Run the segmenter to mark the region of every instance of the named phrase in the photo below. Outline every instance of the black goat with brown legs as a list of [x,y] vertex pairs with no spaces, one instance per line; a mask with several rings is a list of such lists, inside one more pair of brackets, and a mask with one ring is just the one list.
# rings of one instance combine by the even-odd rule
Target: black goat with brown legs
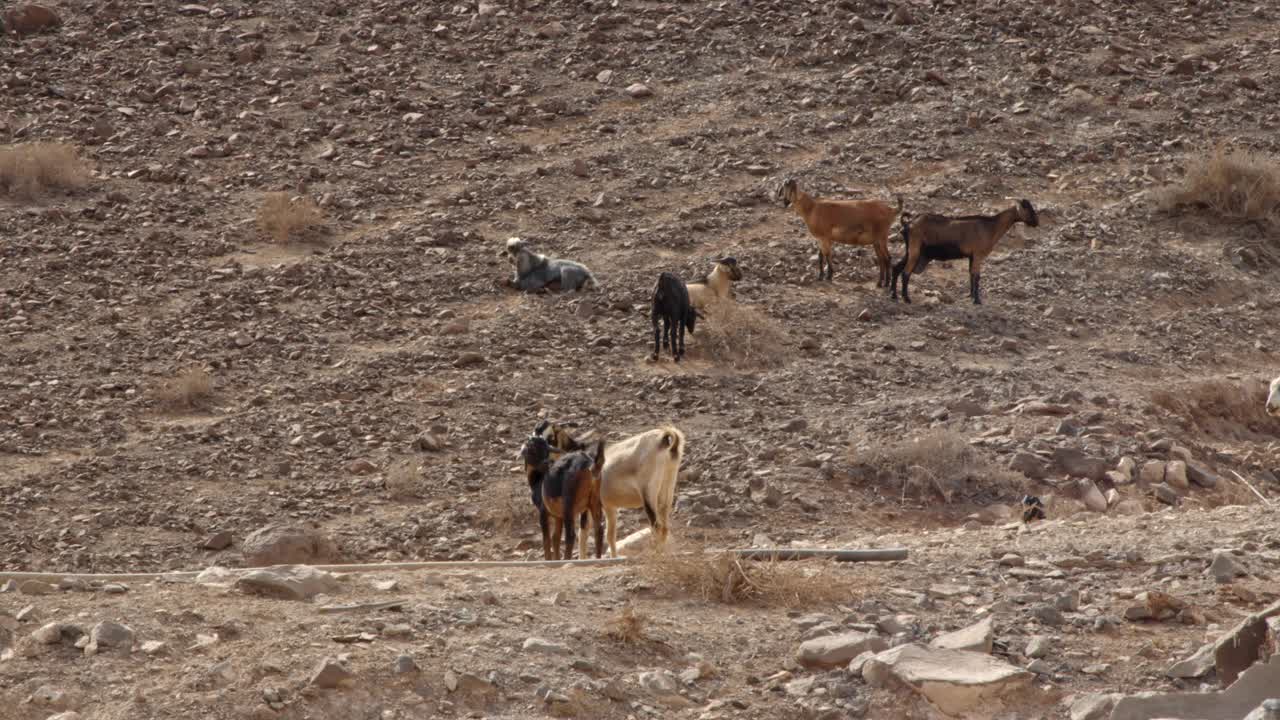
[[[655,286],[652,297],[651,319],[653,330],[654,343],[653,360],[657,362],[660,352],[660,347],[670,347],[674,362],[678,362],[684,354],[684,334],[686,329],[693,334],[697,316],[691,303],[687,286],[681,278],[669,272],[662,272]],[[662,324],[661,333],[659,327],[660,319]]]

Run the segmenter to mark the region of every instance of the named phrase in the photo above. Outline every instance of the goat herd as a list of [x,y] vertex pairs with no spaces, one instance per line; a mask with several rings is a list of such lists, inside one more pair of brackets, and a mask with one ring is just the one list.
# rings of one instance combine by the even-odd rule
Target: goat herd
[[[603,438],[590,443],[573,436],[568,428],[543,419],[525,441],[520,453],[540,523],[545,559],[570,559],[576,537],[581,558],[587,558],[587,522],[590,517],[596,539],[596,556],[601,558],[606,526],[611,557],[616,557],[617,511],[622,508],[644,508],[656,543],[666,542],[677,480],[686,440],[681,430],[667,424],[606,447]],[[1025,198],[996,215],[947,216],[927,213],[913,220],[899,196],[896,209],[878,200],[833,200],[816,198],[801,190],[794,179],[785,179],[776,192],[784,208],[794,207],[819,245],[819,280],[831,280],[833,247],[837,244],[873,246],[879,273],[877,287],[889,287],[895,301],[900,277],[903,301],[909,303],[910,275],[924,271],[929,262],[968,259],[972,303],[981,304],[980,285],[982,266],[1001,238],[1019,221],[1036,228],[1040,222],[1035,208]],[[731,283],[743,277],[734,257],[718,258],[710,274],[692,284],[667,271],[660,274],[652,294],[653,360],[657,361],[661,348],[669,348],[676,363],[684,354],[684,330],[691,332],[709,304],[731,297]],[[518,237],[506,241],[506,253],[516,269],[509,285],[524,291],[574,291],[599,285],[589,269],[581,263],[536,254]],[[900,216],[905,254],[891,267],[888,241],[894,216]],[[1022,499],[1024,521],[1045,517],[1040,499],[1028,495]],[[1271,382],[1265,411],[1280,418],[1280,377]],[[578,535],[575,518],[584,533]]]
[[[833,200],[816,198],[801,190],[794,179],[785,179],[776,192],[784,208],[794,207],[819,245],[818,279],[831,281],[833,272],[833,249],[836,244],[873,246],[879,273],[876,287],[889,287],[896,302],[899,276],[901,280],[903,301],[910,304],[909,283],[912,274],[923,272],[930,261],[969,260],[970,296],[975,304],[981,304],[980,285],[982,266],[1004,234],[1018,221],[1035,228],[1040,223],[1034,206],[1026,199],[995,215],[947,216],[927,213],[914,221],[899,196],[896,209],[879,200]],[[701,280],[688,284],[672,273],[662,272],[653,291],[651,317],[654,340],[653,360],[657,360],[661,348],[668,348],[677,363],[684,354],[684,331],[692,333],[708,302],[729,297],[731,282],[741,279],[742,274],[735,257],[719,258],[710,274]],[[585,264],[535,253],[521,238],[507,239],[506,252],[516,271],[508,285],[524,291],[575,291],[599,286]],[[900,217],[906,253],[891,269],[888,242],[894,216]]]
[[[520,450],[533,502],[538,511],[545,559],[570,559],[576,537],[581,558],[587,557],[587,522],[590,517],[596,539],[596,556],[601,558],[606,528],[611,556],[616,557],[617,511],[623,508],[644,508],[656,543],[666,541],[679,467],[686,447],[683,432],[667,424],[606,447],[603,438],[590,444],[573,436],[567,426],[542,420]],[[909,279],[933,260],[968,259],[973,303],[980,303],[979,282],[982,265],[1001,237],[1018,221],[1037,227],[1038,214],[1027,199],[996,215],[952,217],[926,213],[913,223],[899,198],[896,210],[882,201],[818,199],[802,191],[794,179],[785,179],[776,193],[784,208],[794,207],[819,245],[819,279],[832,280],[834,244],[873,246],[879,271],[877,287],[890,287],[896,301],[898,279],[901,275],[903,300],[909,304]],[[658,359],[661,348],[669,348],[676,363],[684,354],[684,330],[692,331],[708,305],[731,297],[731,283],[742,279],[742,271],[734,257],[718,258],[710,274],[691,284],[672,273],[662,271],[653,290],[651,316],[654,339],[653,361]],[[599,286],[595,277],[583,263],[536,254],[520,237],[506,240],[505,252],[516,271],[507,284],[522,291],[576,291]],[[894,216],[900,216],[907,253],[891,271],[888,241]]]

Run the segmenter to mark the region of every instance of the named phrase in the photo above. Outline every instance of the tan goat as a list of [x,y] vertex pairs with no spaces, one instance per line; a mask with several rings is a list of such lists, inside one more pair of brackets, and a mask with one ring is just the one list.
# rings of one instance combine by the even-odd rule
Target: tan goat
[[744,277],[735,257],[725,257],[717,260],[711,272],[700,281],[688,283],[687,289],[691,306],[697,311],[701,311],[714,301],[731,297],[732,292],[731,283],[740,280]]
[[890,260],[888,240],[894,217],[902,211],[902,196],[897,197],[898,206],[896,211],[885,202],[874,200],[831,200],[816,198],[799,189],[795,179],[786,179],[780,187],[777,194],[784,207],[794,206],[819,246],[819,279],[831,280],[833,270],[832,259],[834,244],[859,245],[871,245],[874,249],[879,273],[877,287],[888,287],[890,280]]

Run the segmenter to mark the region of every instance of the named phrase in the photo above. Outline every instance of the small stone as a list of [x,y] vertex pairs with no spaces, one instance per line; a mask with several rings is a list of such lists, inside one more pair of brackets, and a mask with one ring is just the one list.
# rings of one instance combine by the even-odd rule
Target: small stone
[[156,640],[151,640],[143,643],[140,648],[143,653],[149,656],[154,656],[167,652],[167,645],[165,642]]
[[1171,486],[1180,490],[1187,490],[1189,486],[1186,463],[1182,461],[1170,461],[1165,466],[1164,477],[1164,481]]
[[109,594],[123,594],[128,592],[128,588],[126,585],[119,583],[107,583],[102,588],[102,592]]
[[677,679],[674,674],[666,670],[641,672],[638,678],[640,686],[651,693],[662,695],[676,694],[679,687]]
[[397,674],[406,674],[419,672],[420,668],[412,656],[406,654],[402,654],[396,658],[393,664],[393,672]]
[[90,633],[89,647],[98,649],[107,648],[118,648],[127,651],[131,651],[134,641],[134,632],[127,626],[110,621],[102,621],[95,625]]
[[560,21],[552,21],[538,28],[535,32],[537,37],[547,39],[554,39],[564,36],[568,31]]
[[1078,484],[1078,489],[1081,499],[1090,511],[1101,513],[1105,513],[1108,507],[1108,504],[1105,497],[1099,490],[1094,482],[1088,479],[1083,479]]
[[1035,659],[1027,665],[1027,670],[1041,676],[1050,676],[1054,673],[1052,667],[1049,663],[1042,659]]
[[1012,553],[1007,553],[1000,557],[998,562],[1001,566],[1012,567],[1021,567],[1025,565],[1025,560],[1022,556]]
[[1152,488],[1156,499],[1165,504],[1176,506],[1178,503],[1179,497],[1176,491],[1167,485],[1162,483]]
[[334,658],[325,658],[317,666],[310,677],[309,683],[314,686],[325,689],[331,689],[352,685],[355,678],[354,674],[341,665]]
[[1035,635],[1029,640],[1024,654],[1029,658],[1038,659],[1046,657],[1051,653],[1053,645],[1052,640],[1049,636],[1041,635]]
[[994,636],[992,620],[989,616],[974,624],[940,636],[930,644],[934,647],[944,649],[980,652],[989,654],[992,650]]
[[28,580],[19,585],[19,590],[22,594],[31,595],[46,595],[52,593],[56,590],[55,586],[49,583],[38,580]]
[[1238,576],[1246,575],[1247,573],[1229,552],[1218,551],[1213,553],[1212,560],[1205,573],[1214,577],[1215,581],[1220,584],[1230,583]]
[[1219,477],[1204,467],[1194,463],[1188,462],[1186,465],[1186,470],[1187,478],[1193,483],[1203,488],[1211,489],[1217,486],[1219,482]]
[[641,83],[636,83],[626,87],[626,93],[631,97],[636,99],[649,97],[653,95],[652,90],[647,86]]
[[464,352],[453,362],[454,367],[462,368],[486,363],[485,356],[478,352]]
[[1117,694],[1085,694],[1077,697],[1071,704],[1069,710],[1070,720],[1104,720],[1110,717],[1116,703],[1121,696]]
[[1144,484],[1151,485],[1159,484],[1164,481],[1165,464],[1160,461],[1149,461],[1143,464],[1139,472],[1139,481]]
[[1057,607],[1050,605],[1039,605],[1032,608],[1031,612],[1032,616],[1043,624],[1051,626],[1060,626],[1065,620],[1063,614]]
[[300,601],[309,599],[321,593],[332,594],[339,589],[338,579],[334,574],[304,565],[281,566],[251,571],[240,577],[235,583],[235,587],[245,593],[280,599]]
[[864,651],[873,651],[878,652],[889,649],[885,640],[876,636],[860,632],[848,632],[811,639],[801,643],[796,653],[796,661],[802,666],[812,668],[832,668],[844,666]]
[[785,423],[781,428],[782,432],[799,432],[808,428],[808,421],[802,417],[796,417]]
[[566,645],[535,637],[528,637],[522,645],[522,649],[528,652],[565,655],[571,654],[572,650]]
[[210,148],[203,145],[199,145],[188,149],[185,153],[186,156],[191,158],[200,159],[208,158],[212,154]]
[[200,545],[202,549],[217,551],[225,549],[231,545],[233,541],[233,537],[229,531],[220,531],[212,534],[205,538]]

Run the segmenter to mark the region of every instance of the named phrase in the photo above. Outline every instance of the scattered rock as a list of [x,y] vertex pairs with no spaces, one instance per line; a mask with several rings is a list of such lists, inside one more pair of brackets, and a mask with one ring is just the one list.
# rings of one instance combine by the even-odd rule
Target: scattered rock
[[1139,474],[1139,481],[1144,484],[1151,485],[1155,485],[1164,481],[1165,463],[1158,461],[1148,461],[1142,465]]
[[86,653],[91,654],[105,648],[113,648],[122,649],[127,652],[131,650],[134,643],[134,632],[127,626],[109,621],[103,621],[96,624],[90,632],[89,644],[86,648]]
[[937,638],[931,643],[931,647],[950,650],[964,650],[990,654],[992,650],[994,633],[992,622],[992,618],[989,616],[976,623],[965,628],[942,635]]
[[796,653],[796,660],[800,665],[810,668],[832,668],[844,666],[864,651],[878,652],[887,649],[888,645],[882,638],[862,632],[849,632],[815,638],[801,643]]
[[1027,687],[1035,677],[1032,673],[1015,667],[986,654],[964,651],[926,648],[917,644],[906,644],[878,654],[867,662],[862,674],[872,687],[885,687],[895,682],[909,687],[922,695],[946,714],[957,715]]
[[547,654],[567,655],[572,654],[572,650],[566,645],[535,637],[528,637],[522,645],[522,649],[528,652]]
[[1175,506],[1178,504],[1179,497],[1176,491],[1168,485],[1162,483],[1153,487],[1152,491],[1157,500],[1165,504]]
[[1220,692],[1188,692],[1166,693],[1144,692],[1121,698],[1117,701],[1111,715],[1111,720],[1148,720],[1152,718],[1191,719],[1209,718],[1216,719],[1243,718],[1265,700],[1274,697],[1276,688],[1280,688],[1280,654],[1276,654],[1266,663],[1256,663]]
[[52,9],[42,5],[27,3],[5,8],[0,13],[0,17],[3,21],[3,31],[20,35],[30,35],[62,26],[62,21],[59,15]]
[[1179,490],[1187,490],[1189,485],[1186,462],[1180,461],[1170,461],[1165,465],[1164,476],[1164,481],[1171,486]]
[[314,686],[325,689],[332,689],[353,685],[356,676],[331,657],[322,660],[317,666],[309,678],[309,683]]
[[1056,447],[1053,452],[1053,460],[1056,467],[1064,473],[1073,477],[1080,477],[1092,480],[1101,480],[1105,475],[1107,468],[1105,461],[1088,455],[1078,449],[1067,447]]
[[300,601],[309,599],[321,593],[334,594],[340,587],[337,575],[305,565],[293,565],[250,571],[236,580],[235,587],[245,593],[280,599]]
[[1219,482],[1218,476],[1202,466],[1188,462],[1186,465],[1186,474],[1188,479],[1193,483],[1203,488],[1210,489],[1215,488]]
[[1064,623],[1065,619],[1061,611],[1056,607],[1052,605],[1038,605],[1032,608],[1031,613],[1033,617],[1043,624],[1051,626],[1058,626]]
[[1214,551],[1210,565],[1204,573],[1213,576],[1217,583],[1222,584],[1232,582],[1236,577],[1248,574],[1230,552],[1220,551]]
[[1148,620],[1162,621],[1172,619],[1185,608],[1185,603],[1177,598],[1166,593],[1155,591],[1149,591],[1138,594],[1135,598],[1135,603],[1125,610],[1125,618],[1131,621]]
[[233,537],[230,532],[224,531],[219,531],[205,538],[201,544],[201,548],[216,551],[223,550],[231,545],[233,541]]
[[653,94],[652,90],[646,85],[640,83],[636,83],[626,87],[626,92],[630,97],[638,99],[652,96]]
[[1026,656],[1033,659],[1038,659],[1047,657],[1052,651],[1053,645],[1052,640],[1049,636],[1041,635],[1034,635],[1028,642],[1025,652]]
[[1099,490],[1093,480],[1083,479],[1078,483],[1078,490],[1082,501],[1090,511],[1101,513],[1105,513],[1108,508],[1108,503],[1106,498]]
[[407,674],[419,672],[420,668],[412,656],[406,654],[402,654],[396,658],[393,664],[393,672],[397,674]]
[[22,594],[31,595],[45,595],[53,593],[56,589],[55,585],[39,580],[26,580],[19,586],[19,590]]
[[1070,705],[1069,713],[1071,720],[1106,720],[1109,716],[1118,700],[1123,696],[1119,694],[1086,694],[1077,697]]
[[342,562],[343,558],[331,539],[319,531],[298,526],[269,524],[249,534],[241,543],[246,565],[253,567],[302,564],[332,564]]

